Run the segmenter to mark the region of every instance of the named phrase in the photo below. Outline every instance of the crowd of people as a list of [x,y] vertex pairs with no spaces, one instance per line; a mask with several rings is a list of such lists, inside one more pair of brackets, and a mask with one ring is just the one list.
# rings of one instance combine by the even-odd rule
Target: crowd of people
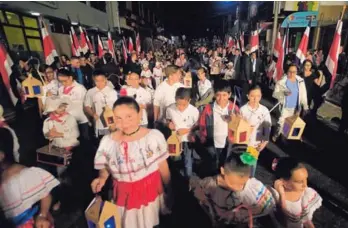
[[[271,81],[266,73],[270,58],[265,54],[250,51],[249,45],[243,53],[237,48],[214,47],[209,49],[205,46],[172,49],[164,46],[160,50],[130,54],[128,59],[124,60],[119,50],[114,53],[105,52],[100,60],[93,52],[79,57],[62,55],[56,64],[35,69],[25,57],[20,60],[22,81],[30,74],[35,77],[44,79],[43,96],[38,98],[27,98],[26,102],[34,103],[43,125],[42,131],[49,144],[70,153],[80,153],[79,146],[90,141],[99,148],[95,151],[94,167],[99,173],[91,182],[91,188],[94,194],[112,190],[112,201],[118,206],[123,228],[152,228],[160,225],[160,214],[170,214],[174,200],[173,188],[179,187],[171,184],[171,173],[178,172],[188,181],[187,191],[191,191],[211,219],[213,227],[232,227],[243,224],[251,226],[255,220],[266,217],[274,223],[274,227],[314,227],[312,220],[314,212],[321,206],[322,199],[315,190],[307,186],[308,173],[304,164],[293,158],[281,158],[274,166],[276,180],[273,186],[267,186],[257,179],[257,160],[271,138],[275,142],[281,135],[285,118],[295,115],[315,114],[320,105],[323,75],[317,67],[323,60],[320,53],[304,61],[300,70],[291,60],[285,63],[284,77],[275,83],[273,97],[279,101],[281,113],[275,133],[271,135],[272,122],[269,109],[260,103],[262,96],[262,84],[270,85]],[[65,181],[69,165],[59,166],[53,174],[41,168],[21,166],[19,162],[17,134],[0,118],[0,205],[8,222],[16,227],[53,227],[52,211],[59,211],[62,194],[52,201],[51,191]],[[229,130],[229,123],[234,118],[243,118],[251,127],[247,144],[235,144]],[[198,156],[204,161],[204,177],[196,170],[195,162]],[[178,144],[168,146],[167,139],[174,134],[178,137]],[[180,145],[181,155],[173,153]],[[105,114],[111,110],[113,114],[105,119]],[[0,108],[0,117],[3,113]]]

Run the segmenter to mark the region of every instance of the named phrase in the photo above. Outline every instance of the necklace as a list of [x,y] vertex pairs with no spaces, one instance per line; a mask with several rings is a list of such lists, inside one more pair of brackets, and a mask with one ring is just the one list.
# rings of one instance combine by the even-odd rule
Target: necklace
[[138,126],[138,127],[135,131],[130,133],[125,133],[123,130],[122,133],[126,136],[131,136],[138,132],[140,130],[140,126]]

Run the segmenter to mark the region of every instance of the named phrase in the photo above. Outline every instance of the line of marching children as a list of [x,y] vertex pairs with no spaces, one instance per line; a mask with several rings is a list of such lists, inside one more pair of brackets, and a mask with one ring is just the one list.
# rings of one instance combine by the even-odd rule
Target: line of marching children
[[[268,143],[272,124],[269,110],[259,103],[263,94],[258,86],[251,87],[248,94],[248,103],[239,108],[231,99],[232,91],[228,83],[221,81],[213,86],[205,74],[205,68],[197,69],[197,84],[198,92],[195,102],[191,105],[192,90],[182,83],[184,75],[181,68],[173,65],[167,66],[162,73],[149,71],[145,62],[142,74],[131,72],[126,75],[126,83],[118,94],[108,81],[103,71],[95,70],[93,76],[95,86],[87,91],[84,86],[75,81],[72,73],[65,69],[57,70],[57,80],[51,74],[45,87],[44,105],[47,118],[44,123],[43,133],[53,146],[72,152],[81,142],[90,140],[89,123],[93,123],[95,137],[101,141],[94,160],[94,168],[99,171],[99,176],[92,181],[91,186],[94,193],[100,192],[111,175],[113,183],[113,200],[118,207],[123,228],[151,228],[160,224],[159,217],[161,213],[170,213],[173,200],[169,160],[182,160],[184,164],[183,175],[189,180],[190,190],[207,212],[215,227],[224,227],[229,225],[248,224],[251,228],[255,218],[269,215],[279,223],[276,227],[314,227],[312,220],[313,214],[321,205],[322,198],[311,188],[307,186],[308,173],[304,165],[295,159],[289,158],[280,159],[275,169],[277,179],[273,187],[266,186],[254,177],[257,169],[257,159]],[[50,227],[52,224],[50,191],[60,183],[46,171],[36,168],[27,168],[15,163],[14,157],[16,148],[8,148],[5,135],[13,132],[3,130],[0,137],[0,148],[1,188],[0,203],[5,215],[18,227]],[[230,141],[228,123],[237,116],[245,119],[252,127],[248,145],[233,145]],[[200,180],[195,173],[193,154],[205,152],[210,158],[211,175]],[[173,147],[180,146],[182,152],[178,157],[170,156],[172,147],[167,145],[166,137],[168,129],[178,136],[179,142]],[[112,110],[113,114],[110,120],[104,115],[107,110]],[[58,169],[59,177],[65,170],[68,165]],[[0,127],[7,125],[0,117]],[[38,201],[42,202],[39,208],[35,206]],[[155,129],[147,128],[154,123]],[[58,209],[60,203],[53,205]],[[154,79],[156,86],[151,85]]]

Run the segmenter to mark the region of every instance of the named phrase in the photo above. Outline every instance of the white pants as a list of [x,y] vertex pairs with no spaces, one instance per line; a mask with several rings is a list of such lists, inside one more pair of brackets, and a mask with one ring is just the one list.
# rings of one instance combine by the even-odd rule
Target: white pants
[[281,114],[279,118],[278,123],[277,130],[275,135],[278,136],[282,133],[284,125],[284,123],[285,119],[295,114],[296,110],[295,108],[283,108],[281,112]]

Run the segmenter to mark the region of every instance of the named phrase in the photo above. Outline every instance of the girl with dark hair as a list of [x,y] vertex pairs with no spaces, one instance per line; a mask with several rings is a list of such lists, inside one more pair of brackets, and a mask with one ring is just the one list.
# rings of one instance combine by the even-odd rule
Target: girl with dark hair
[[115,103],[113,109],[117,131],[103,137],[95,157],[95,169],[99,170],[99,176],[91,182],[92,191],[96,193],[100,192],[109,176],[112,175],[114,184],[113,191],[113,197],[121,215],[122,227],[127,228],[139,227],[150,228],[159,225],[159,216],[161,211],[166,212],[162,209],[167,209],[164,205],[164,193],[170,192],[170,173],[167,161],[168,155],[167,148],[167,144],[163,135],[158,130],[145,128],[140,126],[141,116],[140,108],[136,100],[130,97],[120,97]]
[[59,182],[49,173],[39,168],[33,167],[28,168],[14,162],[13,151],[7,148],[8,141],[6,139],[4,130],[3,128],[0,132],[0,205],[6,217],[18,228],[32,228],[36,227],[45,228],[50,228],[53,224],[53,219],[49,212],[52,200],[50,193],[53,188],[59,185]]
[[293,158],[287,157],[279,160],[276,165],[275,172],[277,180],[275,182],[274,187],[276,190],[277,200],[285,219],[286,227],[296,227],[314,228],[312,221],[313,215],[316,210],[321,207],[322,199],[315,190],[307,186],[308,172],[304,164]]
[[310,106],[312,101],[319,91],[319,87],[316,83],[317,80],[320,76],[319,72],[317,70],[313,69],[313,63],[309,60],[308,59],[303,62],[303,64],[302,71],[300,75],[304,80],[305,82],[307,94],[307,101],[309,108]]

